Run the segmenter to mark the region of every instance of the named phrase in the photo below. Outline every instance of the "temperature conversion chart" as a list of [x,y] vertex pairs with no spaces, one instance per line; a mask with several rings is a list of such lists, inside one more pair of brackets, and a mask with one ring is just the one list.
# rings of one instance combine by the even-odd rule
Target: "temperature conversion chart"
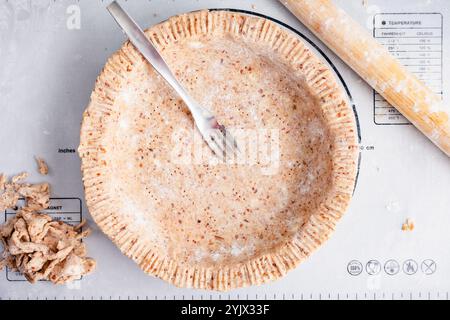
[[[378,14],[374,17],[374,37],[381,43],[407,68],[430,87],[433,91],[442,96],[443,86],[443,65],[442,61],[443,53],[443,16],[439,13],[384,13]],[[382,125],[409,124],[409,121],[404,117],[394,108],[380,95],[374,91],[374,120],[376,124]]]

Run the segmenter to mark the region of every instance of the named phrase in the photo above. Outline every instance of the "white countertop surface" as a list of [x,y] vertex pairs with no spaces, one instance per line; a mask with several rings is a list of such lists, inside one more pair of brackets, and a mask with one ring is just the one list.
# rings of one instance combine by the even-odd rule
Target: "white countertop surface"
[[[19,298],[75,298],[204,299],[217,298],[336,299],[447,298],[450,283],[450,160],[411,125],[399,125],[405,121],[378,101],[374,109],[374,92],[301,25],[277,0],[240,1],[236,0],[184,0],[120,1],[144,28],[179,13],[206,8],[232,8],[253,11],[282,21],[301,33],[319,48],[335,67],[348,89],[358,114],[361,131],[361,162],[358,182],[350,209],[340,222],[332,238],[296,269],[283,278],[270,284],[222,293],[177,288],[158,279],[146,275],[130,260],[124,256],[93,223],[85,206],[78,155],[69,149],[77,149],[82,112],[87,104],[96,78],[109,55],[119,48],[125,39],[104,7],[109,1],[91,0],[69,1],[64,0],[14,1],[0,0],[0,148],[0,172],[11,174],[26,170],[32,173],[31,182],[44,180],[35,170],[34,154],[41,156],[49,163],[51,173],[44,179],[52,184],[54,198],[54,203],[63,206],[66,218],[76,221],[82,215],[87,218],[95,232],[87,240],[89,255],[97,259],[98,267],[95,273],[67,286],[54,286],[47,282],[30,285],[12,272],[0,271],[0,299]],[[450,7],[447,0],[424,1],[390,0],[335,1],[372,32],[375,20],[378,29],[384,26],[380,21],[390,20],[400,21],[411,18],[411,12],[415,21],[421,21],[416,27],[432,33],[414,29],[401,34],[413,37],[389,41],[383,38],[402,59],[415,59],[416,63],[410,67],[428,79],[435,90],[442,90],[446,100],[450,91],[449,54],[442,54],[450,49]],[[413,219],[416,227],[412,232],[401,232],[401,226],[407,217]],[[349,264],[361,268],[360,275],[351,275],[348,271]],[[407,42],[412,38],[419,43]]]

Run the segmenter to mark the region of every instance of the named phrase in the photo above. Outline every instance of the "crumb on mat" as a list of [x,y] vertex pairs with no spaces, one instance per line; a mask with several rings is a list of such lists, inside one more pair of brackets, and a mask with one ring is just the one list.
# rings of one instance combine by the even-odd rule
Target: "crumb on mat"
[[41,175],[47,175],[49,170],[48,167],[47,163],[43,159],[39,157],[35,157],[38,166],[38,170]]
[[0,174],[0,210],[15,207],[20,196],[25,199],[25,205],[19,209],[16,215],[0,226],[0,241],[3,247],[3,252],[0,256],[0,270],[6,266],[12,270],[21,272],[29,282],[33,283],[39,280],[45,279],[57,284],[62,284],[72,281],[92,272],[95,268],[96,263],[93,259],[86,257],[87,251],[82,239],[90,233],[89,229],[79,232],[85,221],[75,227],[60,221],[55,221],[49,215],[37,212],[49,208],[50,188],[47,183],[35,184],[19,183],[28,176],[25,172],[12,178],[9,183],[5,175]]
[[405,222],[402,225],[402,231],[413,231],[415,226],[413,221],[409,218],[407,218]]

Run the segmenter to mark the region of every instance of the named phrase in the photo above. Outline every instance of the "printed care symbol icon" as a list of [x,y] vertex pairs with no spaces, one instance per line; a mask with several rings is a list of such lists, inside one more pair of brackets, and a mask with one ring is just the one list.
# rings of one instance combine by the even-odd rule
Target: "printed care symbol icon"
[[400,269],[399,263],[395,260],[391,259],[392,260],[389,260],[385,263],[384,268],[385,272],[389,275],[394,275],[398,273]]
[[403,264],[403,272],[408,275],[412,275],[416,273],[418,269],[418,265],[417,262],[412,259],[407,259]]
[[375,275],[379,273],[381,269],[381,265],[379,261],[375,260],[371,260],[367,262],[366,266],[366,270],[369,275]]
[[349,262],[347,266],[347,270],[350,275],[355,276],[360,275],[363,269],[363,268],[362,264],[358,261],[357,260],[353,260]]
[[437,266],[435,262],[431,259],[425,259],[421,264],[421,269],[424,274],[429,275],[433,274],[436,270]]

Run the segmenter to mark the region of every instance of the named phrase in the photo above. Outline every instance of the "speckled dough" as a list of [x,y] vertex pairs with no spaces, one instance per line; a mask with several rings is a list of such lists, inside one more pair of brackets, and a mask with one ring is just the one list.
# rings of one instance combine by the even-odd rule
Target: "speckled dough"
[[178,78],[193,97],[217,116],[219,121],[228,128],[277,130],[279,140],[279,164],[272,174],[265,173],[263,163],[242,165],[201,163],[189,165],[177,162],[174,150],[176,131],[193,132],[182,137],[185,148],[192,148],[194,139],[199,138],[187,108],[167,84],[161,79],[128,42],[109,60],[98,79],[89,106],[84,114],[79,151],[81,157],[87,204],[91,214],[100,227],[126,255],[135,260],[144,271],[182,287],[222,290],[263,283],[278,278],[294,267],[325,241],[348,206],[355,180],[357,152],[355,120],[331,72],[305,46],[296,36],[267,20],[234,13],[202,11],[175,17],[146,31]]

